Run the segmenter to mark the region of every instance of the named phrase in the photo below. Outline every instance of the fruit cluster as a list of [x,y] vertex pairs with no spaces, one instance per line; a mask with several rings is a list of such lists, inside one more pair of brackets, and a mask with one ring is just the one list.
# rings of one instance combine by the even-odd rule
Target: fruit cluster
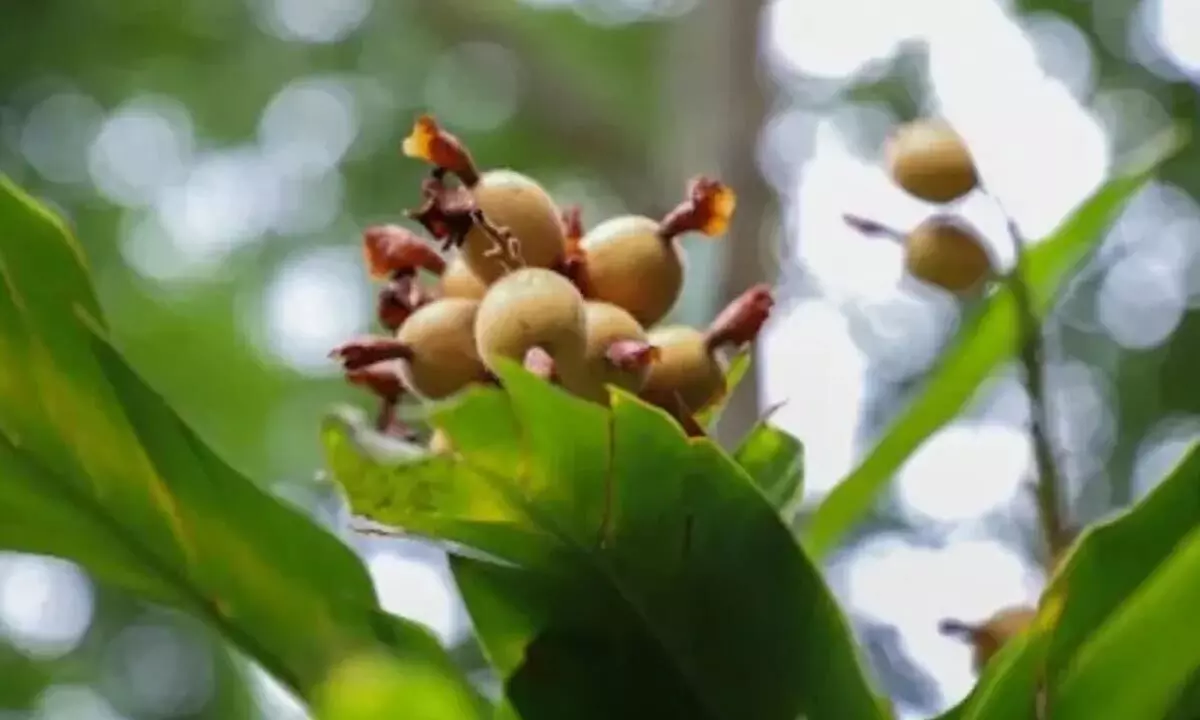
[[[429,236],[398,225],[371,226],[363,234],[364,257],[371,276],[381,281],[376,316],[389,335],[361,337],[343,344],[330,354],[341,363],[349,381],[373,391],[381,401],[377,429],[413,439],[417,434],[396,419],[396,410],[404,397],[439,401],[475,384],[498,383],[495,371],[500,358],[512,360],[581,398],[607,405],[609,384],[633,393],[671,413],[692,435],[703,432],[694,418],[726,393],[724,351],[754,341],[775,303],[769,286],[755,285],[728,305],[705,331],[681,325],[658,326],[678,300],[684,279],[684,260],[678,238],[689,232],[714,237],[725,232],[737,202],[732,189],[702,176],[689,181],[686,198],[660,220],[634,215],[611,218],[584,232],[578,208],[561,209],[537,181],[513,169],[480,170],[465,145],[428,116],[421,116],[403,143],[403,153],[433,166],[420,188],[420,204],[407,213]],[[444,437],[435,432],[429,444],[436,451],[448,449]]]
[[[909,194],[927,202],[944,205],[960,199],[979,185],[975,164],[962,138],[943,120],[923,119],[902,125],[892,133],[885,146],[885,162],[890,176],[895,183]],[[890,236],[904,244],[906,269],[911,276],[959,295],[969,295],[978,290],[993,275],[993,263],[984,243],[964,221],[950,214],[939,212],[908,232],[897,231],[875,222],[854,216],[846,216],[847,223],[864,233]]]

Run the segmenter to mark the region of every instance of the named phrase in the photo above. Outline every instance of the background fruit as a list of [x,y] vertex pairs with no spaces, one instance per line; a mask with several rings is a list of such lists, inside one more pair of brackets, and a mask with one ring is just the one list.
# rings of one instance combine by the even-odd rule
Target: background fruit
[[910,274],[923,281],[956,293],[968,293],[987,280],[992,270],[992,262],[982,240],[962,222],[948,217],[935,217],[924,222],[910,233],[905,241],[905,265]]
[[892,180],[910,194],[927,201],[937,203],[948,203],[961,197],[975,188],[978,183],[974,162],[965,143],[955,130],[942,120],[926,119],[908,123],[896,129],[885,145],[885,158]]

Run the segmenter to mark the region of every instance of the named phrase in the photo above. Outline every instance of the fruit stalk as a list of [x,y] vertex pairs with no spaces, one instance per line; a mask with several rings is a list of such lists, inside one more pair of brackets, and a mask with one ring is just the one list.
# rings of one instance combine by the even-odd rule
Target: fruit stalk
[[1030,289],[1024,275],[1025,255],[1025,240],[1012,218],[1003,208],[997,198],[989,193],[996,205],[1002,209],[1014,250],[1014,265],[1006,277],[1016,307],[1019,339],[1019,358],[1024,370],[1027,391],[1030,397],[1031,413],[1030,429],[1038,475],[1035,491],[1039,518],[1046,546],[1044,561],[1047,572],[1052,574],[1055,558],[1060,556],[1070,539],[1062,516],[1061,495],[1061,477],[1057,466],[1056,455],[1050,435],[1050,416],[1045,387],[1045,351],[1041,325],[1036,314]]

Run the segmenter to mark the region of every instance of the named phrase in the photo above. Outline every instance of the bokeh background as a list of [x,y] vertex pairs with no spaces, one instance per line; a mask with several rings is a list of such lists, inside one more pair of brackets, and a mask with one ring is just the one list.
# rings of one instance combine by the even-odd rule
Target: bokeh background
[[[367,224],[399,220],[425,168],[400,156],[399,145],[417,112],[430,111],[467,141],[483,164],[515,167],[538,177],[562,203],[580,202],[588,224],[625,211],[656,215],[673,205],[694,173],[718,174],[740,194],[736,222],[724,240],[687,240],[691,275],[674,319],[699,325],[753,281],[777,282],[782,301],[720,432],[735,439],[764,407],[783,402],[775,418],[807,443],[809,505],[844,475],[914,392],[962,313],[951,299],[902,276],[898,246],[857,236],[839,221],[845,211],[908,228],[935,210],[893,188],[879,167],[882,140],[895,123],[929,112],[947,116],[972,145],[987,184],[1031,239],[1046,234],[1143,141],[1178,120],[1195,126],[1200,108],[1200,4],[1193,0],[448,0],[45,0],[7,4],[0,13],[0,169],[58,208],[79,231],[117,335],[139,368],[234,466],[335,526],[366,557],[386,607],[429,624],[489,683],[439,553],[414,542],[355,536],[315,475],[321,462],[315,431],[331,404],[368,402],[343,384],[325,355],[335,343],[371,328],[373,289],[362,267],[358,233]],[[879,682],[907,718],[927,717],[959,700],[973,683],[967,648],[936,633],[941,617],[978,620],[1000,607],[1034,598],[1044,581],[1036,567],[1027,399],[1013,367],[985,387],[968,413],[930,439],[898,475],[889,498],[828,566],[830,580],[850,610]],[[1193,145],[1135,199],[1096,257],[1071,285],[1048,327],[1053,430],[1076,524],[1094,519],[1146,492],[1200,430],[1200,381],[1188,360],[1200,353],[1200,149]],[[288,694],[194,622],[115,592],[64,561],[0,554],[0,709],[2,720],[293,719],[305,714]],[[1002,216],[993,202],[972,196],[957,207],[1011,258]]]

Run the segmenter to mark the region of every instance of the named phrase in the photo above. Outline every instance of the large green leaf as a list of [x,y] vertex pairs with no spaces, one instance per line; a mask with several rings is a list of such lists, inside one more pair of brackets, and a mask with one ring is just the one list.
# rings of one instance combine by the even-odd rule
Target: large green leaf
[[149,599],[178,607],[211,623],[285,683],[305,697],[345,655],[384,646],[405,657],[422,659],[465,689],[465,682],[452,673],[449,659],[427,631],[382,613],[366,571],[350,549],[303,515],[263,492],[216,457],[124,360],[107,339],[83,259],[65,228],[16,187],[3,180],[0,184],[0,478],[0,548],[54,555],[76,561],[103,579]]
[[[832,490],[812,516],[805,530],[804,545],[814,557],[822,558],[861,517],[869,511],[896,471],[929,436],[951,420],[967,405],[978,387],[1005,361],[1017,351],[1019,326],[1016,307],[1010,287],[1002,286],[989,299],[984,309],[962,327],[954,344],[946,352],[919,395],[889,426],[860,465]],[[1095,248],[1103,233],[1131,197],[1151,178],[1157,165],[1180,148],[1185,136],[1173,133],[1154,145],[1151,161],[1111,180],[1082,205],[1048,238],[1026,253],[1022,273],[1029,287],[1033,309],[1040,319],[1045,317],[1059,291],[1081,261]]]
[[[331,469],[346,488],[353,508],[378,520],[402,520],[401,528],[436,539],[462,542],[508,562],[455,558],[455,574],[488,657],[506,681],[507,698],[525,720],[568,717],[754,718],[855,720],[881,718],[844,619],[820,576],[746,472],[709,440],[688,440],[670,417],[629,395],[617,392],[611,411],[573,397],[513,366],[500,372],[506,389],[474,389],[435,411],[433,421],[451,436],[457,456],[416,462],[369,453],[371,430],[336,421],[325,428]],[[476,506],[467,501],[471,492],[495,499]]]

